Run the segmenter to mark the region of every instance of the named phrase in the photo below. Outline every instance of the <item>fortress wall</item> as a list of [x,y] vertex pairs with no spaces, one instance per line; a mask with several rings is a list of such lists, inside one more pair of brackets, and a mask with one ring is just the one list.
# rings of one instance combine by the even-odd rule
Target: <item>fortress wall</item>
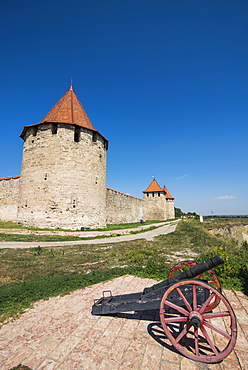
[[125,194],[109,188],[107,188],[107,202],[106,213],[107,217],[106,224],[116,224],[127,223],[140,222],[141,218],[145,220],[145,210],[144,203],[143,199],[136,198],[132,196]]
[[9,221],[11,221],[16,222],[17,218],[17,206],[18,202],[19,190],[20,177],[18,176],[16,177],[12,177],[0,179],[0,221],[4,222]]

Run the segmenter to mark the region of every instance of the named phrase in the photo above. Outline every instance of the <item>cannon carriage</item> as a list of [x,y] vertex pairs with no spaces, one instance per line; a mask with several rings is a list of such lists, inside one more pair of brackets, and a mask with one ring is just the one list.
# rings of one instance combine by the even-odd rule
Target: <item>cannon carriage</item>
[[92,315],[113,315],[117,313],[125,312],[151,310],[159,310],[160,321],[166,336],[174,347],[182,354],[189,358],[200,362],[209,363],[215,363],[221,361],[230,354],[235,345],[237,334],[237,326],[234,312],[228,301],[221,292],[221,286],[216,274],[211,270],[224,262],[218,254],[205,262],[199,263],[195,261],[183,261],[173,267],[167,279],[156,284],[150,287],[145,288],[142,292],[113,296],[110,291],[104,291],[101,298],[95,300],[92,309]]

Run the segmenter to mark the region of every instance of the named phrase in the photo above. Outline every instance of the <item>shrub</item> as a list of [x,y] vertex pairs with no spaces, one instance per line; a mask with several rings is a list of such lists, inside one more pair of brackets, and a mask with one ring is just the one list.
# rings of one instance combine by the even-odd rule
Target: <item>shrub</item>
[[200,260],[205,260],[211,257],[216,254],[219,254],[224,261],[224,264],[218,266],[215,270],[218,277],[225,288],[238,290],[242,290],[247,291],[248,266],[247,265],[248,244],[245,242],[241,247],[233,245],[233,243],[214,247],[213,249],[210,249],[206,252],[201,254]]

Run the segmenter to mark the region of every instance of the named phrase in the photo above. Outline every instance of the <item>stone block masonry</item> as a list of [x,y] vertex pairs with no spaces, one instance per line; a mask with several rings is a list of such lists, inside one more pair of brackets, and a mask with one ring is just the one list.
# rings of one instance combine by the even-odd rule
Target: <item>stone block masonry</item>
[[144,200],[131,196],[109,188],[107,188],[107,194],[106,198],[107,202],[106,209],[107,224],[114,224],[129,223],[140,222],[140,220],[145,220],[145,207]]
[[83,227],[97,228],[106,226],[106,217],[105,213],[106,205],[106,150],[104,146],[104,141],[100,135],[93,136],[93,131],[83,127],[77,128],[80,138],[74,141],[75,127],[69,124],[58,124],[56,134],[52,134],[52,124],[40,124],[35,133],[32,127],[27,130],[24,139],[24,144],[18,212],[18,222],[26,226],[33,226],[41,228],[52,228],[79,229]]
[[18,203],[19,191],[20,176],[15,176],[17,177],[12,177],[4,178],[0,179],[0,221],[5,222],[9,221],[16,222],[17,216],[17,207]]

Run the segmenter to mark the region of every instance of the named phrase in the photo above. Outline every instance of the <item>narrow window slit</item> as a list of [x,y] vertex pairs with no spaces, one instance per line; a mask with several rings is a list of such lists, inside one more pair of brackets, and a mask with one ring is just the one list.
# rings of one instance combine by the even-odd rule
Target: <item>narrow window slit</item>
[[74,140],[75,142],[79,142],[80,140],[80,128],[79,127],[75,127],[74,136]]

